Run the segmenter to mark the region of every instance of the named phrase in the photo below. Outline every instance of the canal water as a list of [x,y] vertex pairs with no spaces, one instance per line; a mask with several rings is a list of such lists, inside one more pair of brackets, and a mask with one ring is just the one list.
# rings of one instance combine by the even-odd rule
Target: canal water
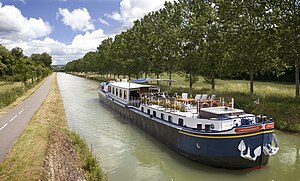
[[137,127],[131,124],[127,124],[125,120],[110,111],[99,102],[97,95],[98,82],[58,72],[57,76],[60,89],[63,100],[69,127],[81,135],[91,147],[99,160],[104,172],[106,173],[110,181],[203,181],[261,181],[300,181],[300,136],[291,135],[279,131],[275,131],[280,143],[280,150],[277,155],[271,158],[269,164],[265,169],[257,171],[250,171],[219,169],[203,165],[190,160],[180,155],[169,148]]

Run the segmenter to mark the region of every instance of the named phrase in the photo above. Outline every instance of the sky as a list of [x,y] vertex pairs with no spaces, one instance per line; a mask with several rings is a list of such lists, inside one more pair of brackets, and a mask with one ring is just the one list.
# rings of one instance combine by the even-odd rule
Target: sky
[[15,47],[19,47],[23,49],[24,55],[29,56],[33,53],[41,53],[46,52],[52,56],[53,65],[63,65],[70,61],[83,57],[85,53],[95,50],[103,40],[109,37],[113,37],[131,27],[134,20],[142,18],[145,14],[159,9],[163,7],[165,0],[0,0],[0,43],[10,50]]

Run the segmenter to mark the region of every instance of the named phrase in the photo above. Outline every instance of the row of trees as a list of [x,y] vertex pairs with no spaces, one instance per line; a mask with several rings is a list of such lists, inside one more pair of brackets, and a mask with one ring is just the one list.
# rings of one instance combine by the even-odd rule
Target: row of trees
[[66,66],[66,71],[90,71],[104,74],[125,75],[137,78],[143,75],[156,75],[157,79],[163,73],[168,73],[170,80],[175,72],[185,76],[191,88],[196,81],[199,75],[203,76],[212,86],[213,91],[215,87],[215,79],[240,75],[247,75],[250,82],[250,94],[253,95],[253,82],[255,75],[262,75],[267,72],[278,76],[283,75],[288,68],[295,68],[296,94],[299,98],[299,64],[300,45],[299,41],[300,35],[300,0],[252,0],[246,1],[234,0],[230,1],[222,0],[180,0],[174,3],[166,2],[164,7],[158,11],[149,13],[140,20],[135,21],[133,27],[112,38],[108,38],[101,43],[95,52],[89,52],[83,58],[69,62]]
[[30,57],[24,56],[23,51],[20,47],[13,48],[10,52],[5,46],[1,45],[0,46],[0,79],[10,81],[21,81],[25,83],[26,84],[31,78],[31,83],[34,83],[35,79],[37,81],[41,78],[45,77],[51,72],[51,68],[52,58],[49,54],[45,53],[39,54],[32,54]]

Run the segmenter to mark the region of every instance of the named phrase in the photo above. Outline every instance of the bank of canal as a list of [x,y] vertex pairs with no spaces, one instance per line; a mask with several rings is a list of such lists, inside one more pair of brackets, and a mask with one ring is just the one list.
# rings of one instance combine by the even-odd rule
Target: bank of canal
[[246,171],[219,169],[206,166],[200,164],[183,157],[143,131],[133,125],[129,124],[119,116],[111,112],[99,102],[96,92],[99,82],[66,74],[58,73],[57,77],[63,99],[69,127],[77,132],[91,145],[94,153],[100,158],[100,162],[104,172],[107,172],[108,179],[111,181],[128,180],[149,180],[153,181],[158,180],[188,181],[199,180],[220,180],[225,181],[238,180],[249,181],[266,180],[273,181],[287,180],[300,181],[300,147],[299,136],[292,135],[278,131],[276,133],[280,142],[280,150],[276,156],[271,158],[269,164],[264,170],[256,171]]

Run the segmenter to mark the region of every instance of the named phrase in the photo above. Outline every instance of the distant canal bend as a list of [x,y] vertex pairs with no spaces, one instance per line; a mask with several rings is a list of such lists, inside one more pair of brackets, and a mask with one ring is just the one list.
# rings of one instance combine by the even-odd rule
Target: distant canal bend
[[129,124],[119,116],[111,112],[99,102],[97,92],[98,82],[58,72],[57,77],[64,104],[69,127],[79,133],[92,147],[93,151],[99,159],[104,172],[106,172],[110,181],[118,181],[122,180],[127,181],[196,181],[200,180],[219,181],[258,181],[262,180],[267,181],[281,181],[285,180],[296,181],[300,181],[300,136],[290,135],[279,131],[275,131],[280,143],[280,151],[276,156],[271,158],[269,164],[264,170],[258,171],[246,171],[219,169],[199,164],[184,157],[173,151],[163,144],[143,131],[133,125]]

